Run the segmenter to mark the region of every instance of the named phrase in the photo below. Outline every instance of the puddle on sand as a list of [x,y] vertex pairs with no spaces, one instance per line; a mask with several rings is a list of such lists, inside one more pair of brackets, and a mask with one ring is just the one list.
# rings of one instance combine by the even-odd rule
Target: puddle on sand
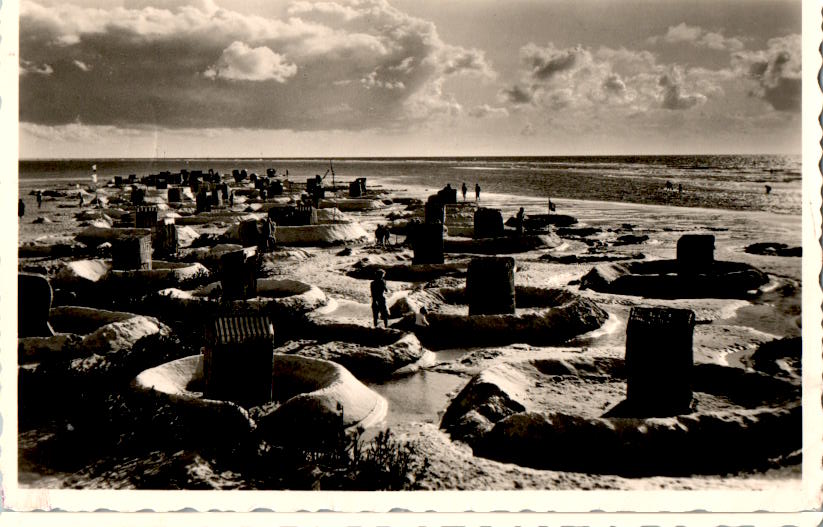
[[396,424],[412,422],[439,423],[442,414],[445,410],[451,394],[459,390],[467,383],[469,379],[455,375],[444,373],[423,370],[410,375],[398,378],[379,384],[370,384],[369,387],[385,397],[389,404],[388,411],[385,422],[390,427]]

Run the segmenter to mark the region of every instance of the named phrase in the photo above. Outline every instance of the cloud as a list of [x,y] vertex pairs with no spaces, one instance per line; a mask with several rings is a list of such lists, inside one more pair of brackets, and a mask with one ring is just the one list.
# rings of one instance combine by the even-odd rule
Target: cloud
[[416,122],[427,121],[434,118],[455,118],[462,114],[463,110],[462,106],[454,97],[443,92],[442,80],[429,84],[422,90],[416,93],[404,103],[404,108],[407,118]]
[[682,82],[678,73],[672,74],[665,74],[660,77],[658,83],[663,89],[661,107],[670,110],[685,110],[706,102],[707,97],[699,93],[687,94],[682,93]]
[[73,63],[76,67],[85,72],[91,71],[92,67],[85,63],[79,60],[74,59]]
[[743,78],[753,82],[752,95],[762,99],[771,105],[776,111],[800,111],[802,86],[801,71],[801,35],[793,34],[782,37],[770,39],[765,50],[736,52],[732,56],[732,65],[736,72]]
[[619,75],[612,73],[606,77],[603,81],[602,85],[605,91],[619,95],[623,95],[626,91],[626,85],[621,79]]
[[483,104],[475,107],[468,111],[468,115],[475,118],[499,118],[506,117],[510,114],[506,108],[498,107],[493,107],[487,104]]
[[375,88],[379,88],[391,90],[406,88],[403,82],[399,81],[382,80],[378,78],[378,71],[374,71],[360,80],[361,84],[367,89]]
[[283,56],[276,53],[264,46],[252,48],[240,41],[235,41],[225,49],[217,63],[206,70],[203,74],[208,78],[215,79],[219,78],[223,79],[241,81],[260,81],[273,80],[282,84],[297,73],[297,66],[287,62]]
[[[31,67],[21,70],[20,121],[54,125],[74,122],[78,117],[88,125],[153,126],[172,128],[221,127],[305,130],[390,128],[419,121],[421,117],[459,114],[462,105],[442,86],[445,78],[462,75],[494,76],[494,71],[481,50],[443,42],[432,22],[406,14],[382,0],[345,0],[293,3],[282,17],[253,15],[217,5],[211,0],[125,0],[122,6],[86,7],[69,4],[40,5],[36,0],[23,3],[20,13],[20,55]],[[94,66],[95,71],[104,72],[92,85],[84,78],[74,61]],[[32,65],[53,65],[49,82],[32,72],[46,73]],[[327,112],[323,108],[347,108],[346,112]]]
[[501,101],[515,107],[528,105],[554,113],[563,112],[581,114],[588,112],[593,119],[594,113],[602,109],[614,112],[621,111],[627,115],[656,109],[687,110],[706,102],[709,96],[721,96],[724,92],[718,83],[726,76],[703,69],[687,70],[677,67],[658,64],[654,55],[644,50],[613,49],[604,47],[594,50],[580,46],[559,48],[551,43],[544,47],[530,43],[519,50],[522,68],[520,81],[500,91],[498,95]]
[[444,74],[449,75],[460,73],[472,73],[491,78],[495,77],[494,73],[486,59],[484,52],[476,49],[467,49],[453,46],[449,46],[443,49],[443,57],[440,59],[442,64],[441,67]]
[[32,74],[43,75],[51,75],[54,71],[51,65],[44,63],[39,65],[21,58],[20,63],[20,75]]
[[574,48],[558,49],[552,44],[546,47],[540,47],[533,43],[529,43],[520,50],[521,61],[527,66],[532,77],[537,80],[548,80],[560,73],[574,68],[580,61],[589,59],[589,54],[579,46]]
[[735,51],[743,49],[744,45],[743,41],[739,38],[735,37],[726,37],[720,32],[707,31],[699,26],[691,26],[685,23],[681,23],[675,26],[669,26],[665,35],[650,37],[647,41],[652,44],[656,44],[660,42],[665,42],[671,44],[687,43],[695,46],[718,50],[724,50]]
[[530,104],[533,100],[533,95],[531,91],[518,85],[515,85],[510,88],[504,88],[499,92],[499,96],[502,101],[517,105]]

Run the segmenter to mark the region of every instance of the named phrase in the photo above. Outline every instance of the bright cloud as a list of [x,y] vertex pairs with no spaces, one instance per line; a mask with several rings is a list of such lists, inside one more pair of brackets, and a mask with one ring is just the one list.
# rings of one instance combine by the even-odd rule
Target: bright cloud
[[487,104],[483,104],[474,107],[468,111],[468,115],[475,118],[501,118],[509,116],[509,112],[506,108],[500,107],[493,107]]
[[30,74],[47,75],[51,75],[54,71],[51,65],[45,63],[41,64],[37,64],[33,62],[22,59],[20,61],[20,74],[23,75]]
[[[645,51],[602,48],[595,51],[582,47],[558,48],[551,43],[544,47],[530,43],[520,49],[521,62],[523,66],[521,82],[501,91],[499,97],[503,101],[516,106],[531,105],[555,112],[603,107],[613,109],[621,108],[631,112],[656,108],[672,110],[687,110],[706,101],[707,96],[697,91],[697,79],[677,69],[672,71],[657,63],[653,55]],[[711,93],[723,93],[713,86],[710,78],[702,76],[699,83],[702,89]]]
[[653,44],[660,42],[665,42],[671,44],[686,43],[701,47],[717,50],[726,50],[735,51],[743,49],[744,45],[743,41],[739,38],[733,37],[726,37],[720,32],[708,31],[698,26],[691,26],[685,23],[681,23],[675,26],[669,26],[665,35],[651,37],[647,40]]
[[203,72],[206,77],[214,79],[218,78],[230,80],[253,81],[261,81],[272,80],[282,83],[297,73],[297,68],[294,64],[287,62],[283,56],[275,53],[267,47],[263,46],[255,48],[251,48],[243,42],[235,41],[225,49],[217,63]]
[[661,105],[663,109],[676,110],[684,110],[706,102],[707,97],[699,93],[687,94],[683,93],[682,82],[682,75],[676,70],[670,74],[665,74],[660,77],[658,83],[663,88],[662,101]]
[[[293,2],[285,18],[264,17],[223,8],[211,0],[184,1],[127,0],[122,7],[89,8],[68,4],[43,5],[28,1],[21,6],[21,57],[26,61],[22,73],[42,73],[21,76],[21,121],[52,125],[72,122],[79,118],[90,125],[147,126],[182,128],[215,126],[302,130],[382,128],[417,122],[422,116],[460,113],[462,107],[442,84],[447,77],[469,74],[491,79],[495,75],[482,50],[445,43],[431,22],[405,14],[384,0],[340,0],[332,2]],[[94,63],[94,71],[107,72],[90,84],[75,73]],[[74,73],[57,65],[74,63]],[[347,108],[346,112],[328,112],[327,108]],[[82,90],[84,98],[73,96]]]
[[768,102],[777,111],[799,111],[801,106],[801,36],[795,34],[779,38],[769,39],[766,50],[750,51],[741,51],[732,55],[732,64],[736,71],[744,78],[753,81],[754,85],[751,94]]
[[73,64],[82,71],[87,72],[91,71],[91,66],[79,60],[73,60]]

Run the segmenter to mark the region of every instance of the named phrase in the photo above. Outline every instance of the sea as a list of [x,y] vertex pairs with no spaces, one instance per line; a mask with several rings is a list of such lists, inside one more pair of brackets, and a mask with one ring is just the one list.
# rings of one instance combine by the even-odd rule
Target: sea
[[199,170],[225,173],[237,168],[264,175],[269,167],[276,169],[278,175],[288,174],[290,181],[302,181],[320,174],[328,185],[333,176],[337,185],[363,177],[369,182],[391,188],[423,187],[437,190],[449,184],[458,189],[465,183],[468,188],[468,199],[474,199],[475,185],[480,185],[481,192],[552,199],[562,198],[770,212],[780,214],[800,215],[802,199],[801,155],[645,155],[638,156],[469,157],[355,158],[333,159],[311,158],[81,159],[19,160],[19,182],[22,193],[32,188],[46,188],[73,183],[88,184],[94,165],[101,185],[117,176],[135,174],[139,177],[162,171]]

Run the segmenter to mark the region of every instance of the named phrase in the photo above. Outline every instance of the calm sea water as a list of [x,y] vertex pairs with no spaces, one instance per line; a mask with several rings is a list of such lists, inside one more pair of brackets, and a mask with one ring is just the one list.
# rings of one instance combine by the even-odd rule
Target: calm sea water
[[[474,184],[479,184],[484,192],[514,195],[662,204],[742,210],[768,211],[783,214],[801,214],[801,156],[620,156],[431,158],[386,159],[382,158],[333,160],[337,183],[360,177],[391,187],[423,186],[434,189],[449,183],[458,189],[464,181],[469,188],[469,198],[473,199]],[[88,183],[92,165],[96,164],[100,183],[119,175],[136,174],[140,176],[165,170],[196,169],[229,172],[234,168],[245,168],[250,172],[265,173],[266,168],[274,167],[280,174],[288,170],[293,181],[325,173],[330,163],[327,159],[75,159],[71,160],[22,160],[19,164],[20,187],[46,187],[73,182]],[[666,181],[673,183],[674,191],[666,191]],[[770,195],[765,192],[766,184],[772,188]],[[677,191],[679,184],[683,187],[682,193]]]

